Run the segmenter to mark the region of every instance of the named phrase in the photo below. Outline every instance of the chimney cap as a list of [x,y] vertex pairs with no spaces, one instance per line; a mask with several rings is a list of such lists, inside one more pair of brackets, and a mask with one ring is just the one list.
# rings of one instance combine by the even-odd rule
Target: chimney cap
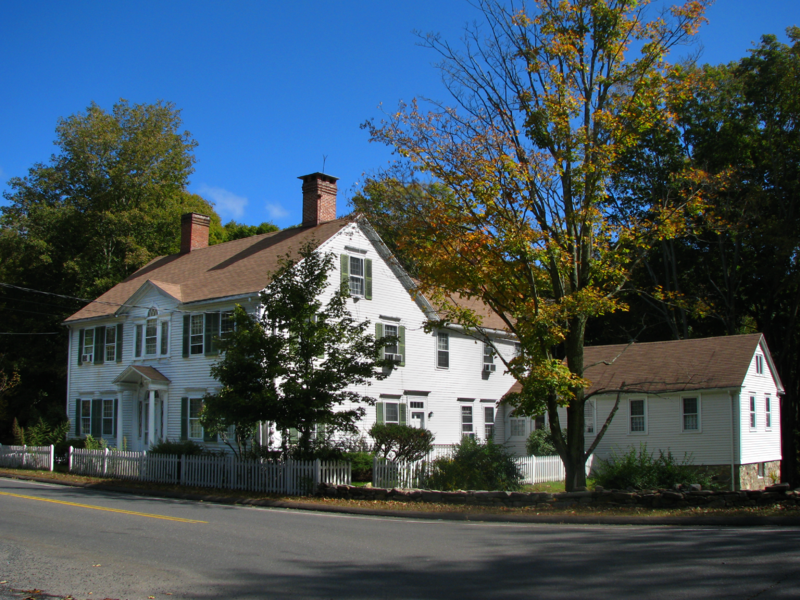
[[304,183],[310,180],[319,179],[326,181],[330,183],[335,183],[339,178],[319,172],[316,172],[311,174],[300,176],[297,178],[303,180]]

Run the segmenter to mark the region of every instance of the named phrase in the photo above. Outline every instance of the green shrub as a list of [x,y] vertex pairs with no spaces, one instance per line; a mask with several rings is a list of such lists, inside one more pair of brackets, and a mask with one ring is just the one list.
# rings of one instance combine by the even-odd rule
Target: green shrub
[[680,463],[670,451],[660,451],[657,458],[647,451],[647,444],[642,444],[638,451],[632,445],[627,452],[621,455],[612,452],[608,460],[598,460],[593,470],[595,484],[608,489],[662,489],[671,488],[677,484],[686,485],[697,483],[706,488],[711,487],[711,479],[705,472],[692,464],[691,454],[686,454]]
[[406,425],[392,424],[381,424],[377,423],[368,431],[374,442],[374,451],[377,455],[399,461],[414,461],[422,459],[431,451],[435,435],[429,430]]
[[206,450],[202,445],[190,440],[177,441],[166,439],[158,442],[148,451],[153,454],[184,456],[182,455],[195,456],[206,454]]
[[107,441],[102,438],[94,438],[91,434],[87,434],[84,441],[84,448],[88,450],[105,450],[107,447]]
[[372,482],[373,458],[375,457],[369,452],[347,452],[343,454],[343,459],[351,463],[351,468],[352,480],[356,482]]
[[512,456],[501,446],[488,439],[485,443],[471,438],[465,438],[455,448],[454,454],[449,458],[440,458],[433,461],[427,487],[439,490],[448,491],[461,489],[468,490],[485,490],[512,491],[520,489],[522,475]]
[[[526,442],[526,450],[528,455],[543,456],[553,456],[558,454],[554,446],[552,432],[548,427],[532,431]],[[562,434],[566,439],[566,430],[562,430]]]
[[54,425],[49,424],[40,417],[37,423],[26,428],[20,427],[16,418],[13,421],[12,430],[15,445],[41,446],[56,445],[64,441],[69,430],[69,421],[64,421]]

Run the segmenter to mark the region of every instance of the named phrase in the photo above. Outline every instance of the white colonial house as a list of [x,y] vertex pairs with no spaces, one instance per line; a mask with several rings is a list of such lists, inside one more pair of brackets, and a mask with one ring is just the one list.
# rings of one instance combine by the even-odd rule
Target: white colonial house
[[[198,214],[184,215],[181,225],[181,253],[157,258],[66,320],[70,333],[67,409],[72,421],[70,435],[103,437],[112,446],[143,450],[160,440],[190,439],[215,445],[219,441],[206,436],[198,420],[204,394],[220,389],[209,369],[219,357],[214,341],[232,328],[231,312],[238,303],[251,313],[258,311],[259,293],[270,283],[269,274],[278,268],[278,259],[313,239],[319,244],[318,251],[338,255],[337,270],[330,283],[330,294],[342,280],[350,282],[349,308],[357,318],[370,321],[378,334],[396,334],[401,342],[385,351],[396,355],[401,365],[386,379],[359,390],[377,400],[363,423],[364,431],[377,421],[414,424],[434,431],[437,443],[454,443],[466,434],[506,442],[508,428],[498,413],[498,402],[514,381],[483,341],[469,337],[456,327],[425,333],[424,322],[436,312],[423,296],[413,293],[414,285],[367,222],[359,217],[336,218],[336,178],[320,173],[303,176],[303,225],[298,227],[208,247],[209,218]],[[515,351],[514,339],[503,330],[501,320],[486,314],[484,323],[494,349],[509,358]]]
[[[733,483],[733,489],[759,489],[779,478],[781,455],[780,398],[783,387],[762,334],[749,334],[688,340],[589,347],[585,349],[586,378],[591,382],[585,411],[586,445],[588,449],[619,399],[619,407],[606,432],[594,451],[595,458],[606,459],[613,453],[620,454],[644,444],[651,453],[670,451],[680,461],[690,455],[693,464],[709,467],[721,482]],[[530,420],[512,419],[512,427],[521,430],[532,427]],[[563,410],[559,416],[564,427],[567,416]]]

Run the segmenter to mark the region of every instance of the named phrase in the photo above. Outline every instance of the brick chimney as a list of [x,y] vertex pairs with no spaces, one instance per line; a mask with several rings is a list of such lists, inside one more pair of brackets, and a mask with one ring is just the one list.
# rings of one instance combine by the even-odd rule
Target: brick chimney
[[336,210],[337,182],[338,178],[317,172],[312,174],[299,177],[303,182],[302,188],[303,194],[303,226],[314,226],[336,219]]
[[181,216],[181,254],[185,254],[198,249],[208,247],[209,235],[210,217],[196,213],[187,213]]

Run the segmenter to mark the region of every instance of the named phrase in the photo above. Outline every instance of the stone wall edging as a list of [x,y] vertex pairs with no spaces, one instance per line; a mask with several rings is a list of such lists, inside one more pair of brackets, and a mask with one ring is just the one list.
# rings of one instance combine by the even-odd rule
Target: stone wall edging
[[622,506],[628,507],[671,508],[693,507],[716,508],[759,506],[772,505],[777,503],[785,505],[800,505],[800,491],[790,490],[788,484],[769,485],[765,490],[721,491],[703,490],[645,490],[632,492],[621,490],[603,490],[556,493],[535,492],[457,491],[450,492],[362,487],[343,485],[328,485],[321,483],[316,495],[329,498],[357,500],[386,500],[402,502],[419,502],[464,505],[508,507],[525,507],[545,505],[557,508],[566,508],[577,505],[601,507]]

